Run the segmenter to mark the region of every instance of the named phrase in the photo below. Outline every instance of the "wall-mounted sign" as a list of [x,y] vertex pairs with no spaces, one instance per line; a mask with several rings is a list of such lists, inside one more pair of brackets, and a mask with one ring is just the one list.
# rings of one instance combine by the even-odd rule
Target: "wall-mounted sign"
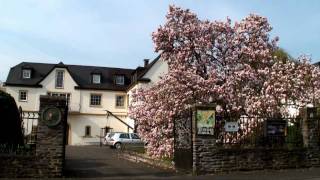
[[278,137],[280,136],[284,137],[286,132],[286,121],[282,120],[268,120],[266,121],[265,122],[265,132],[267,137],[277,136]]
[[58,125],[61,121],[62,119],[62,115],[60,109],[55,107],[49,107],[45,108],[42,112],[41,120],[49,127],[53,127]]
[[226,122],[224,126],[225,131],[228,132],[238,132],[239,130],[239,126],[237,122]]
[[215,112],[214,110],[210,110],[198,109],[196,112],[196,116],[197,134],[200,135],[214,135],[215,119]]

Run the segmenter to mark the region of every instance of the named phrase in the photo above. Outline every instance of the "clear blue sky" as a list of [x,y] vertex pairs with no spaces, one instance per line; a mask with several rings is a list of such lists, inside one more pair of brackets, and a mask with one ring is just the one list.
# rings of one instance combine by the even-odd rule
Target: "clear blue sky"
[[320,59],[320,0],[301,1],[293,0],[216,0],[156,0],[48,0],[2,0],[0,4],[0,80],[5,81],[9,68],[23,61],[54,63],[61,61],[67,64],[77,64],[132,68],[143,64],[142,59],[147,58],[154,59],[156,55],[153,50],[151,34],[159,25],[164,23],[169,4],[173,4],[189,9],[198,14],[201,19],[217,20],[223,20],[228,16],[235,20],[239,20],[251,13],[256,13],[268,18],[274,29],[272,34],[280,37],[280,46],[288,51],[292,56],[296,57],[301,54],[307,54],[312,56],[314,62]]

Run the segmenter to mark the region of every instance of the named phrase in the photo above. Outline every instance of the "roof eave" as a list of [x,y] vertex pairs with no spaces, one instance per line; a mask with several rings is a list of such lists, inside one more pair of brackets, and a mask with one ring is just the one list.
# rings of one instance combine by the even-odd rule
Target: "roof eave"
[[101,88],[89,87],[85,87],[75,86],[75,89],[82,90],[101,90],[116,91],[121,91],[126,92],[126,88],[123,89],[123,90],[112,88]]
[[20,84],[8,83],[4,83],[3,86],[9,87],[7,86],[21,87],[28,87],[41,88],[44,86],[37,84],[28,85],[30,84]]

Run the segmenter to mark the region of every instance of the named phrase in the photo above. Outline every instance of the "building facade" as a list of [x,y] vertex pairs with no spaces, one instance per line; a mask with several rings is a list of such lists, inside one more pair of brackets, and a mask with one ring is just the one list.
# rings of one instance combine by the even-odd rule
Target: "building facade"
[[22,107],[23,111],[39,111],[39,105],[40,95],[62,96],[67,99],[69,109],[68,116],[68,144],[73,145],[83,145],[99,143],[101,136],[110,131],[119,132],[130,132],[134,131],[134,121],[128,117],[128,106],[130,102],[130,96],[133,90],[140,87],[146,87],[158,81],[160,76],[164,75],[168,70],[168,65],[158,57],[150,63],[146,59],[143,67],[138,67],[135,69],[128,69],[90,66],[70,65],[66,65],[62,63],[56,64],[48,64],[23,62],[11,68],[5,84],[6,92],[12,95],[16,101],[18,106]]
[[0,81],[0,91],[5,91],[5,87],[3,86],[3,82]]

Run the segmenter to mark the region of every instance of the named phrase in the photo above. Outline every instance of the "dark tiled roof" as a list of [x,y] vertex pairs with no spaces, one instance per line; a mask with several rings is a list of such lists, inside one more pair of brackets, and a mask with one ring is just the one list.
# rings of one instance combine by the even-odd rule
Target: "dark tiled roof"
[[319,66],[320,67],[320,61],[315,63],[312,65]]
[[[53,64],[33,63],[23,62],[11,68],[6,81],[5,84],[7,85],[26,86],[37,87],[41,87],[39,84],[40,81],[46,77],[48,73],[52,70],[55,65]],[[25,69],[23,68],[31,69],[32,71],[32,77],[29,79],[22,79],[22,69]]]
[[[115,68],[105,67],[90,66],[72,65],[66,65],[62,63],[56,64],[33,63],[31,62],[23,62],[10,69],[10,71],[5,84],[8,86],[20,86],[41,87],[40,82],[52,71],[56,68],[66,68],[76,83],[78,84],[77,89],[84,89],[107,90],[114,90],[125,91],[131,83],[131,75],[134,70],[132,69]],[[115,85],[114,80],[115,75],[124,75],[125,79],[125,85]],[[101,74],[101,84],[92,84],[92,76],[91,78],[92,73],[97,73]],[[32,74],[30,79],[22,79],[22,69],[32,69]]]

